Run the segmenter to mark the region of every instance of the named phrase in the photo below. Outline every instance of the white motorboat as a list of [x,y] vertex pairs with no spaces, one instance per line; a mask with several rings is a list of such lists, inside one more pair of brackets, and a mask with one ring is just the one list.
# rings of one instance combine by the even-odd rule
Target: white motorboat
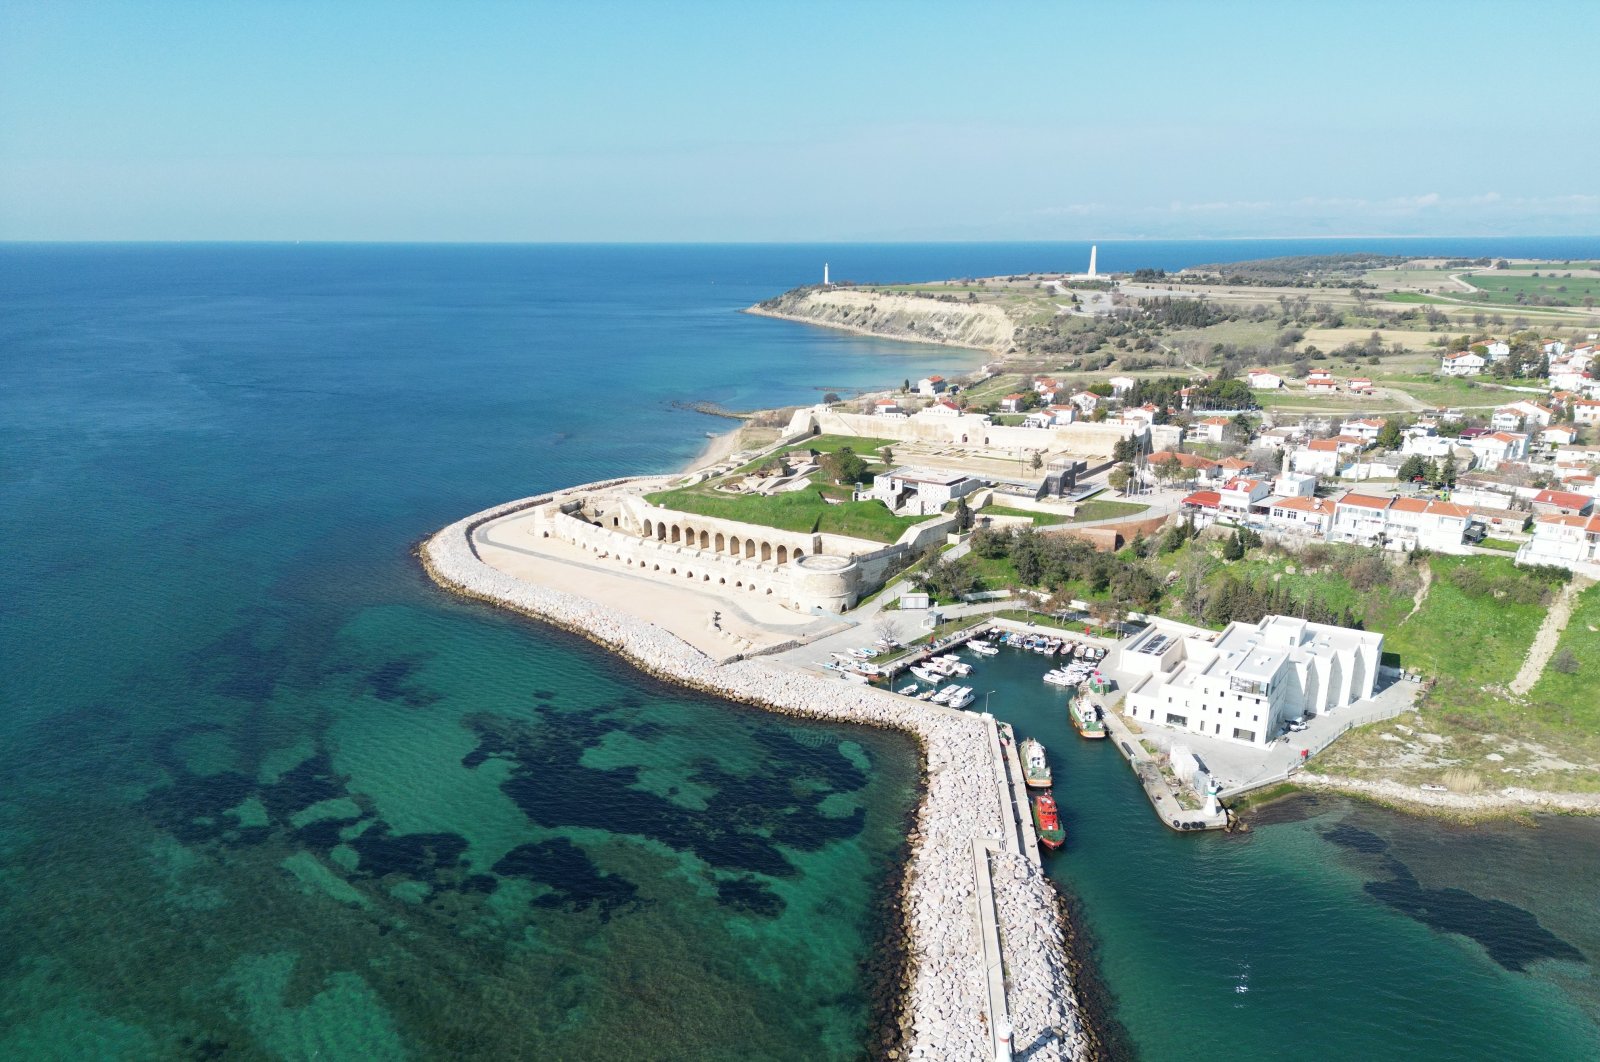
[[973,703],[975,696],[973,690],[968,687],[960,687],[944,702],[951,708],[964,708]]
[[948,686],[936,693],[931,699],[932,703],[943,704],[947,704],[950,698],[959,687],[953,686]]
[[942,680],[942,674],[925,666],[914,666],[909,669],[912,675],[922,681],[932,683],[936,683]]
[[999,650],[993,646],[983,642],[978,641],[968,642],[968,649],[977,654],[990,657],[999,655]]
[[914,683],[903,687],[897,692],[901,695],[910,697],[915,696],[919,693],[919,687]]

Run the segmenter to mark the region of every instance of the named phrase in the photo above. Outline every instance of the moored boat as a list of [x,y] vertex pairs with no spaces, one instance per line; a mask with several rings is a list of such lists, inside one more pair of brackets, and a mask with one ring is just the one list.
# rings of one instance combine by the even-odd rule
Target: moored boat
[[999,650],[995,647],[984,642],[976,641],[968,643],[968,648],[973,652],[983,656],[999,656]]
[[1069,702],[1068,711],[1070,721],[1080,736],[1087,739],[1104,739],[1107,735],[1102,706],[1095,702],[1088,702],[1081,696],[1076,696]]
[[1065,832],[1060,823],[1058,809],[1051,793],[1045,792],[1037,795],[1033,801],[1033,817],[1039,841],[1047,848],[1054,850],[1061,847],[1065,839]]
[[973,703],[975,698],[974,691],[969,687],[958,687],[945,702],[951,708],[964,708]]
[[1019,748],[1022,758],[1022,763],[1025,782],[1029,788],[1048,789],[1052,786],[1052,773],[1048,763],[1043,745],[1034,738],[1024,739]]

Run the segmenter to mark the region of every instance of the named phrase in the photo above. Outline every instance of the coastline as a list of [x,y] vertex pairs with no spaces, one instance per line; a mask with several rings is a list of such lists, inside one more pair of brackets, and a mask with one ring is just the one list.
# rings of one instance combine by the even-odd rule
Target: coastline
[[910,337],[881,332],[857,326],[823,321],[799,315],[767,310],[752,305],[739,312],[761,316],[898,342],[941,346],[970,351],[976,354],[1003,358],[1008,356],[1008,351],[993,347],[977,347],[952,341],[929,337]]
[[679,470],[680,474],[688,474],[718,464],[736,452],[744,428],[742,424],[725,432],[716,434],[707,439],[700,452]]
[[[1419,817],[1467,822],[1512,818],[1535,814],[1600,815],[1600,794],[1565,794],[1511,787],[1497,792],[1465,794],[1452,792],[1432,793],[1387,780],[1374,781],[1343,776],[1302,773],[1294,776],[1288,782],[1294,792],[1331,792],[1366,800],[1400,812]],[[1275,796],[1263,801],[1262,805],[1279,798]]]
[[516,579],[483,562],[472,543],[476,529],[491,521],[552,500],[554,494],[506,503],[457,521],[422,542],[416,553],[429,578],[448,592],[505,608],[578,635],[615,653],[649,675],[714,696],[789,716],[901,730],[915,741],[920,751],[922,787],[898,880],[894,903],[901,960],[887,962],[895,998],[873,1009],[888,1016],[875,1021],[878,1054],[891,1058],[979,1058],[994,1052],[986,970],[973,931],[974,859],[988,863],[1007,987],[1003,1003],[1017,1043],[1031,1046],[1029,1058],[1078,1060],[1098,1057],[1098,1040],[1088,1028],[1075,993],[1065,922],[1058,894],[1037,863],[992,845],[1007,829],[993,793],[993,765],[985,760],[990,735],[981,717],[959,712],[933,712],[877,690],[822,679],[757,658],[720,664],[659,627],[574,594]]

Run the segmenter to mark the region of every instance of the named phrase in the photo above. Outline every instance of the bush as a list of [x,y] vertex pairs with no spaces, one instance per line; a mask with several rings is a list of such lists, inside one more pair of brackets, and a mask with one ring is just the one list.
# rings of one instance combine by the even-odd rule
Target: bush
[[1570,649],[1562,649],[1552,661],[1551,666],[1554,670],[1563,674],[1576,674],[1580,668],[1579,661]]

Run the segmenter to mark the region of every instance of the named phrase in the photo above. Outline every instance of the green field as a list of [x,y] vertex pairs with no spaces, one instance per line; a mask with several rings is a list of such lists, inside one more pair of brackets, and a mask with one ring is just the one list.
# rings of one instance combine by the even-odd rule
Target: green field
[[1549,726],[1575,730],[1600,740],[1600,583],[1580,593],[1568,624],[1561,636],[1552,663],[1566,651],[1579,662],[1577,670],[1568,674],[1548,664],[1529,698],[1540,722]]
[[1144,504],[1100,499],[1098,498],[1078,505],[1072,523],[1079,523],[1121,517],[1130,517],[1146,511],[1150,506]]
[[908,527],[924,521],[925,517],[896,517],[879,501],[843,502],[834,505],[824,501],[816,488],[771,495],[733,495],[713,491],[702,485],[649,494],[645,500],[675,510],[804,533],[815,531],[849,536],[882,542],[895,542]]
[[1468,595],[1449,580],[1450,571],[1465,564],[1478,567],[1487,575],[1521,580],[1528,577],[1507,558],[1480,555],[1469,557],[1431,557],[1433,584],[1421,608],[1387,634],[1384,650],[1399,657],[1400,665],[1440,679],[1440,688],[1465,689],[1508,683],[1516,674],[1548,609],[1543,605],[1518,604],[1489,595]]
[[1045,526],[1061,524],[1068,522],[1068,518],[1064,515],[1011,508],[992,504],[979,511],[979,516],[989,516],[1012,517],[1030,519],[1035,526]]
[[1585,298],[1600,302],[1600,277],[1565,277],[1540,270],[1541,276],[1513,275],[1509,270],[1493,274],[1466,276],[1462,278],[1477,289],[1480,294],[1465,296],[1473,301],[1496,305],[1519,306],[1523,305],[1538,306],[1543,298],[1553,300],[1551,305],[1583,306]]

